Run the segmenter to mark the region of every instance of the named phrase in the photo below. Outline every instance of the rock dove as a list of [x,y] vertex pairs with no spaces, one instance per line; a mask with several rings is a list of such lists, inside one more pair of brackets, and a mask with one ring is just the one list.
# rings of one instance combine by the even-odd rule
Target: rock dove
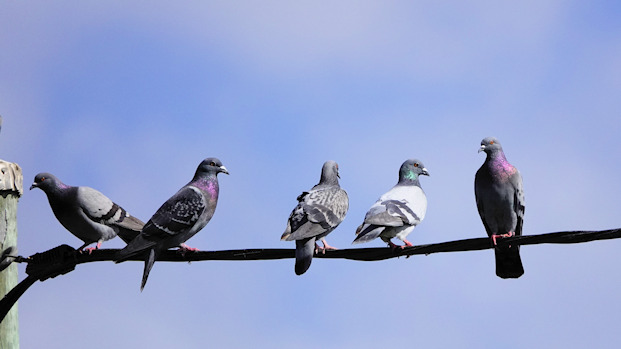
[[[349,202],[347,192],[340,188],[338,180],[340,178],[338,164],[333,161],[328,161],[323,164],[320,181],[310,190],[304,192],[297,197],[298,204],[292,211],[288,220],[286,229],[280,240],[296,240],[296,255],[295,274],[300,275],[307,271],[311,264],[314,251],[325,251],[325,249],[335,249],[326,242],[325,237],[337,227],[344,219],[348,209]],[[323,244],[323,249],[316,245],[316,240],[321,240]]]
[[46,193],[53,212],[60,223],[74,235],[85,243],[77,250],[81,251],[91,243],[97,243],[96,247],[86,249],[89,253],[93,250],[100,248],[102,242],[113,238],[117,235],[127,243],[134,239],[142,230],[144,223],[128,213],[122,208],[100,192],[92,188],[83,186],[74,187],[64,184],[56,177],[49,173],[40,173],[35,176],[34,182],[29,189],[39,188]]
[[[497,139],[492,137],[488,137],[482,140],[479,152],[484,151],[487,155],[486,160],[477,172],[475,178],[475,192],[476,202],[479,214],[487,232],[495,246],[497,238],[502,237],[520,236],[522,232],[523,219],[525,207],[522,179],[519,171],[507,161],[501,145]],[[496,274],[502,278],[519,278],[524,272],[519,253],[519,245],[500,247],[495,248]]]
[[179,247],[182,253],[199,250],[188,246],[184,243],[207,225],[215,211],[219,194],[218,173],[229,173],[217,158],[206,158],[199,165],[192,180],[182,188],[162,205],[145,225],[140,234],[118,253],[115,259],[116,264],[136,255],[147,251],[143,276],[141,286],[141,292],[146,284],[149,273],[156,259],[161,252],[173,247]]
[[426,196],[420,185],[419,178],[420,174],[429,176],[429,173],[420,160],[408,159],[400,166],[398,183],[391,189],[380,197],[376,203],[372,206],[366,214],[364,221],[356,230],[356,237],[352,244],[356,244],[369,241],[379,237],[393,249],[399,247],[389,240],[396,237],[403,241],[405,245],[400,247],[413,246],[410,242],[406,240],[407,235],[424,219],[427,208],[427,201]]

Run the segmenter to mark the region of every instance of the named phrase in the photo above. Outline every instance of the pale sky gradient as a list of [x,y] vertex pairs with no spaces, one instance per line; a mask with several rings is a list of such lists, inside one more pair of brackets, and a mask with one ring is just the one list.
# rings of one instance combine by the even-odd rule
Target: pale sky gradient
[[[187,244],[205,250],[252,248],[293,248],[294,244],[279,240],[297,195],[317,183],[324,160],[339,162],[342,187],[349,192],[350,209],[343,223],[327,238],[331,245],[350,249],[355,230],[374,201],[396,182],[399,165],[407,158],[420,158],[432,175],[421,180],[429,201],[428,215],[408,240],[420,244],[486,236],[474,203],[473,178],[485,156],[476,152],[483,137],[498,136],[509,159],[523,174],[526,197],[525,235],[579,229],[594,230],[620,227],[621,65],[621,5],[610,1],[523,1],[516,5],[485,0],[466,3],[349,1],[193,1],[177,2],[155,1],[4,1],[0,7],[0,113],[4,118],[0,140],[0,158],[21,164],[26,188],[38,172],[52,172],[67,184],[95,187],[145,222],[164,201],[190,180],[201,159],[216,155],[232,174],[220,177],[221,198],[213,220]],[[371,348],[412,345],[427,348],[550,348],[619,347],[621,314],[618,240],[582,244],[525,246],[521,251],[526,274],[516,281],[496,278],[492,251],[444,254],[370,262],[316,259],[303,277],[293,274],[293,260],[245,262],[156,263],[144,293],[139,291],[143,263],[94,263],[78,266],[74,272],[33,286],[19,301],[21,348],[207,348]],[[27,191],[19,202],[19,253],[29,255],[66,243],[78,248],[81,243],[57,222],[42,191]],[[105,242],[103,248],[122,248],[122,240]],[[379,239],[360,247],[382,247]]]

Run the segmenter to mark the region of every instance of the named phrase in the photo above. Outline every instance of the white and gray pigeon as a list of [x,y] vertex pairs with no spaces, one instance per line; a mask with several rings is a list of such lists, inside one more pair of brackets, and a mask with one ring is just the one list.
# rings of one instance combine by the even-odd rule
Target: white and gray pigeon
[[77,251],[81,251],[90,244],[97,243],[95,247],[86,249],[89,253],[93,250],[100,248],[102,242],[112,239],[118,235],[124,241],[128,243],[138,235],[144,226],[143,222],[130,214],[99,191],[89,187],[81,186],[76,187],[67,185],[62,182],[55,176],[49,173],[40,173],[35,176],[34,182],[29,189],[38,188],[45,192],[53,212],[60,223],[70,232],[85,243]]
[[171,197],[160,207],[146,224],[139,235],[117,254],[115,259],[116,263],[122,262],[138,254],[148,251],[146,258],[141,287],[141,292],[146,284],[149,273],[156,259],[161,252],[173,247],[179,247],[182,253],[199,250],[188,246],[184,243],[207,225],[215,211],[219,194],[219,185],[217,177],[218,173],[229,173],[218,158],[206,158],[199,165],[192,180]]
[[525,208],[522,178],[519,171],[507,161],[500,142],[495,137],[487,137],[482,140],[479,152],[484,151],[487,155],[486,160],[477,172],[475,178],[475,195],[478,211],[487,233],[495,245],[496,275],[502,278],[519,278],[524,272],[519,252],[519,245],[500,247],[496,246],[496,239],[506,237],[521,236]]
[[404,247],[413,245],[405,239],[419,223],[424,219],[427,208],[427,198],[420,185],[419,178],[420,174],[429,176],[429,173],[420,160],[414,159],[408,159],[400,166],[398,183],[391,189],[379,198],[366,214],[364,221],[357,229],[353,244],[367,242],[379,237],[393,249],[399,247],[390,241],[396,237],[405,243]]
[[[335,249],[326,242],[325,237],[337,227],[344,219],[348,209],[349,202],[347,192],[340,188],[338,179],[340,178],[338,164],[333,161],[327,161],[323,165],[319,183],[310,190],[304,192],[297,197],[298,204],[292,211],[288,220],[286,229],[280,240],[296,241],[296,261],[294,270],[296,274],[300,275],[307,271],[311,264],[314,252],[329,249]],[[323,249],[316,245],[316,240],[321,240],[323,244]]]

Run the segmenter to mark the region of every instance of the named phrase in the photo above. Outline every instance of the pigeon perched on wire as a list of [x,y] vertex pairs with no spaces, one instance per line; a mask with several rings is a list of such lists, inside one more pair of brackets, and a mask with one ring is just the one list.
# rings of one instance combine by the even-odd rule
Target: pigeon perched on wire
[[115,259],[116,263],[122,262],[147,250],[141,287],[141,291],[144,289],[151,269],[158,256],[161,252],[173,247],[178,247],[181,253],[188,251],[197,251],[198,249],[187,246],[185,242],[207,225],[215,211],[219,194],[218,173],[229,173],[218,158],[207,158],[202,161],[198,167],[192,180],[171,197],[160,207],[146,224],[139,235],[117,254]]
[[[280,240],[296,241],[296,261],[294,270],[296,274],[300,275],[307,271],[311,264],[314,252],[336,249],[326,242],[325,237],[337,227],[344,219],[348,209],[349,201],[346,191],[340,188],[338,179],[340,178],[338,164],[333,161],[327,161],[323,165],[319,183],[310,190],[304,192],[297,197],[298,204],[292,211],[288,220],[286,229]],[[316,244],[316,240],[322,240],[323,248]]]
[[[46,194],[54,215],[64,227],[85,243],[77,250],[90,252],[101,247],[102,242],[118,236],[127,243],[134,239],[142,230],[144,223],[129,213],[100,192],[90,187],[66,185],[55,176],[49,173],[40,173],[35,176],[34,182],[29,189],[39,188]],[[93,243],[97,243],[95,247],[85,249],[85,247]]]
[[[400,166],[398,183],[391,189],[379,198],[366,214],[363,222],[357,229],[353,244],[367,242],[379,237],[393,249],[400,247],[413,246],[406,238],[419,223],[424,219],[427,208],[427,198],[420,185],[419,178],[420,174],[429,176],[429,173],[420,160],[408,159]],[[399,246],[392,243],[391,239],[395,237],[403,241],[405,245]]]
[[486,160],[477,172],[475,178],[475,194],[478,211],[487,233],[495,246],[496,274],[502,278],[519,278],[524,272],[519,252],[519,245],[497,246],[497,239],[514,236],[521,236],[525,208],[522,178],[519,171],[507,161],[500,142],[495,137],[487,137],[482,140],[479,152],[484,151],[487,155]]

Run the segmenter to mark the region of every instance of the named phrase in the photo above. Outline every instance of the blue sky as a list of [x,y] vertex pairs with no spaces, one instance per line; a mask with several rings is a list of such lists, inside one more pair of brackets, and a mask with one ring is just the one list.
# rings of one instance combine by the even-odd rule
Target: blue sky
[[[297,195],[317,183],[323,161],[335,159],[341,168],[341,184],[349,193],[351,207],[344,222],[327,239],[335,247],[349,248],[356,229],[374,200],[396,183],[399,165],[407,158],[420,158],[432,175],[421,180],[430,204],[425,220],[409,237],[415,245],[485,236],[474,202],[473,180],[485,156],[476,152],[482,138],[494,135],[501,140],[508,158],[523,174],[526,197],[525,235],[568,230],[619,228],[619,133],[621,129],[621,8],[609,1],[526,1],[510,5],[489,1],[463,3],[342,1],[252,2],[150,2],[6,1],[0,12],[0,113],[4,119],[0,140],[1,158],[21,164],[26,187],[38,172],[52,172],[68,184],[95,187],[145,222],[165,200],[189,180],[203,157],[218,156],[232,174],[220,178],[221,195],[215,217],[188,245],[205,250],[294,247],[279,240]],[[93,263],[79,266],[73,273],[34,285],[19,301],[22,348],[197,347],[282,347],[367,348],[415,344],[430,348],[616,347],[619,337],[616,324],[621,320],[617,258],[621,242],[615,240],[583,244],[526,246],[521,251],[526,274],[516,281],[496,278],[492,250],[370,262],[316,259],[308,272],[299,278],[293,271],[293,260],[246,262],[156,263],[144,293],[139,292],[142,263]],[[66,243],[76,247],[82,244],[56,221],[42,191],[27,191],[19,200],[19,253],[29,255]],[[122,248],[122,240],[105,242],[107,248]],[[381,247],[379,240],[360,247]]]

